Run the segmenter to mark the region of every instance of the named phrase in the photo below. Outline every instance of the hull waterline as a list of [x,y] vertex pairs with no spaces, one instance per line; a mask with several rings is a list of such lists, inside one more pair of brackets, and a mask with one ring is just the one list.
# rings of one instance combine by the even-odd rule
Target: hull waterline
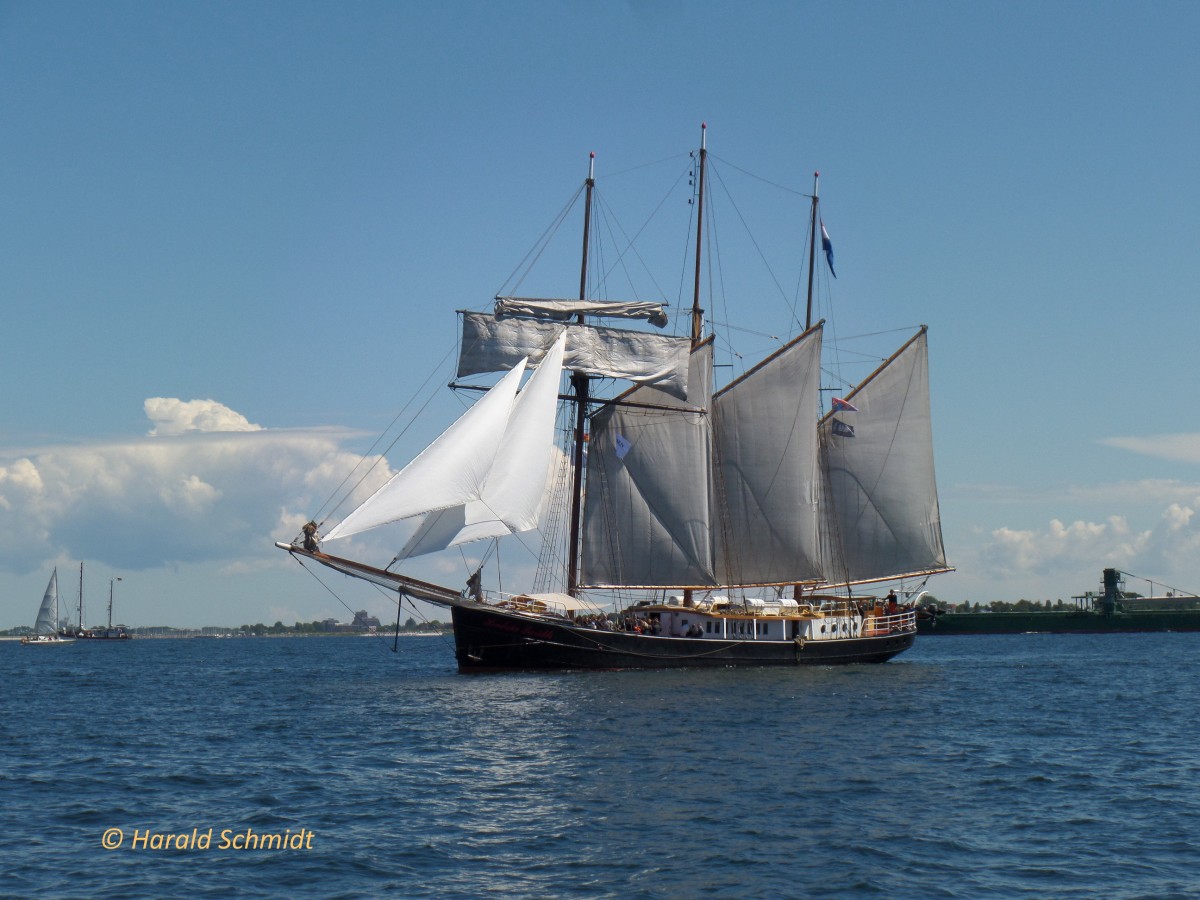
[[511,614],[488,607],[454,606],[452,610],[457,661],[460,672],[563,669],[602,670],[638,668],[673,668],[858,664],[884,662],[913,646],[915,631],[876,636],[839,639],[801,640],[728,639],[672,637],[610,631]]

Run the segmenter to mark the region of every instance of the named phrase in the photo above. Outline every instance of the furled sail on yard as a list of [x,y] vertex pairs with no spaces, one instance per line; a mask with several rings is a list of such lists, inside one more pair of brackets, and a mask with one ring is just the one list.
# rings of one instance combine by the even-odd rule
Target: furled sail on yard
[[650,301],[611,301],[498,297],[495,304],[495,316],[513,315],[551,318],[565,322],[578,315],[588,315],[596,317],[643,319],[658,327],[664,327],[668,321],[663,303]]
[[[514,399],[527,361],[522,357],[506,375],[427,448],[325,536],[328,541],[416,515],[444,510],[457,510],[440,523],[430,523],[429,550],[440,536],[449,541],[443,546],[486,537],[487,522],[505,523],[503,533],[534,527],[548,467],[565,335],[558,335],[526,391],[531,393],[524,403]],[[546,458],[538,474],[533,457],[540,454]],[[458,539],[458,533],[466,528],[475,536]],[[540,441],[547,449],[532,449],[533,444]],[[450,532],[457,515],[458,527]]]
[[888,577],[946,570],[933,459],[927,340],[925,327],[847,398],[854,411],[829,413],[821,422],[822,461],[826,479],[824,487],[823,547],[828,578],[835,581],[862,582]]
[[506,370],[525,357],[535,365],[566,326],[567,342],[563,365],[573,371],[655,385],[681,399],[686,399],[690,341],[686,338],[586,324],[566,323],[546,318],[532,318],[465,312],[462,316],[462,339],[457,373],[459,377]]

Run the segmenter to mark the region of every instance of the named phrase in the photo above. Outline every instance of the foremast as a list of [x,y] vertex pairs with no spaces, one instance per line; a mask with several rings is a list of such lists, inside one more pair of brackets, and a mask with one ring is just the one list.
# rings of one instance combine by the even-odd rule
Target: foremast
[[[589,377],[585,372],[573,371],[571,377],[576,409],[574,429],[573,468],[567,582],[567,594],[573,597],[577,595],[578,583],[584,452],[587,406],[589,391]],[[595,181],[594,176],[595,153],[589,153],[589,173],[585,183],[586,187],[579,295],[580,302],[586,299],[591,217]],[[577,323],[582,325],[586,318],[581,311],[576,318]]]

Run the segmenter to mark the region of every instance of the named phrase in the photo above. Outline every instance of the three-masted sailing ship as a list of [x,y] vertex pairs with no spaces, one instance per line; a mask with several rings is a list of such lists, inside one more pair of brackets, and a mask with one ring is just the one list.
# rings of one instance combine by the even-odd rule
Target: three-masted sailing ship
[[[857,591],[949,571],[943,546],[932,450],[926,327],[824,413],[820,393],[823,322],[812,323],[812,281],[819,221],[815,185],[811,200],[808,323],[802,332],[730,384],[714,389],[713,338],[705,336],[700,293],[706,150],[702,139],[698,156],[695,275],[690,334],[682,337],[632,326],[637,320],[660,328],[668,321],[662,303],[600,301],[586,297],[594,159],[585,182],[584,247],[578,299],[497,298],[491,312],[463,312],[457,376],[504,371],[503,377],[427,448],[349,515],[322,534],[324,523],[310,522],[302,539],[276,545],[303,561],[310,560],[398,593],[450,609],[459,671],[822,664],[884,662],[912,646],[917,614],[893,593],[887,601]],[[568,459],[566,571],[558,590],[511,594],[484,591],[482,567],[462,591],[413,577],[401,570],[412,557],[538,528],[541,520],[564,511],[547,509],[547,480]],[[344,537],[417,516],[425,517],[395,559],[383,568],[327,550]],[[555,418],[560,401],[574,405],[571,445],[556,451]],[[611,379],[632,382],[617,396],[598,397],[594,387]]]

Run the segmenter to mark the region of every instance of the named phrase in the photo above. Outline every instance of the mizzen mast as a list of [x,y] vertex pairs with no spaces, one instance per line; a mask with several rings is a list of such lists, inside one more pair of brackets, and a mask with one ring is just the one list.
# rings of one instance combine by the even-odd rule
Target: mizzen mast
[[811,200],[810,247],[808,270],[807,305],[805,327],[806,331],[812,327],[813,293],[815,262],[816,239],[818,224],[818,188],[819,172],[814,172],[814,185]]
[[693,350],[703,341],[703,310],[700,305],[702,244],[704,205],[704,195],[706,168],[706,123],[702,123],[702,137],[699,152],[699,164],[697,202],[697,221],[695,265],[694,292],[691,319],[691,342]]

